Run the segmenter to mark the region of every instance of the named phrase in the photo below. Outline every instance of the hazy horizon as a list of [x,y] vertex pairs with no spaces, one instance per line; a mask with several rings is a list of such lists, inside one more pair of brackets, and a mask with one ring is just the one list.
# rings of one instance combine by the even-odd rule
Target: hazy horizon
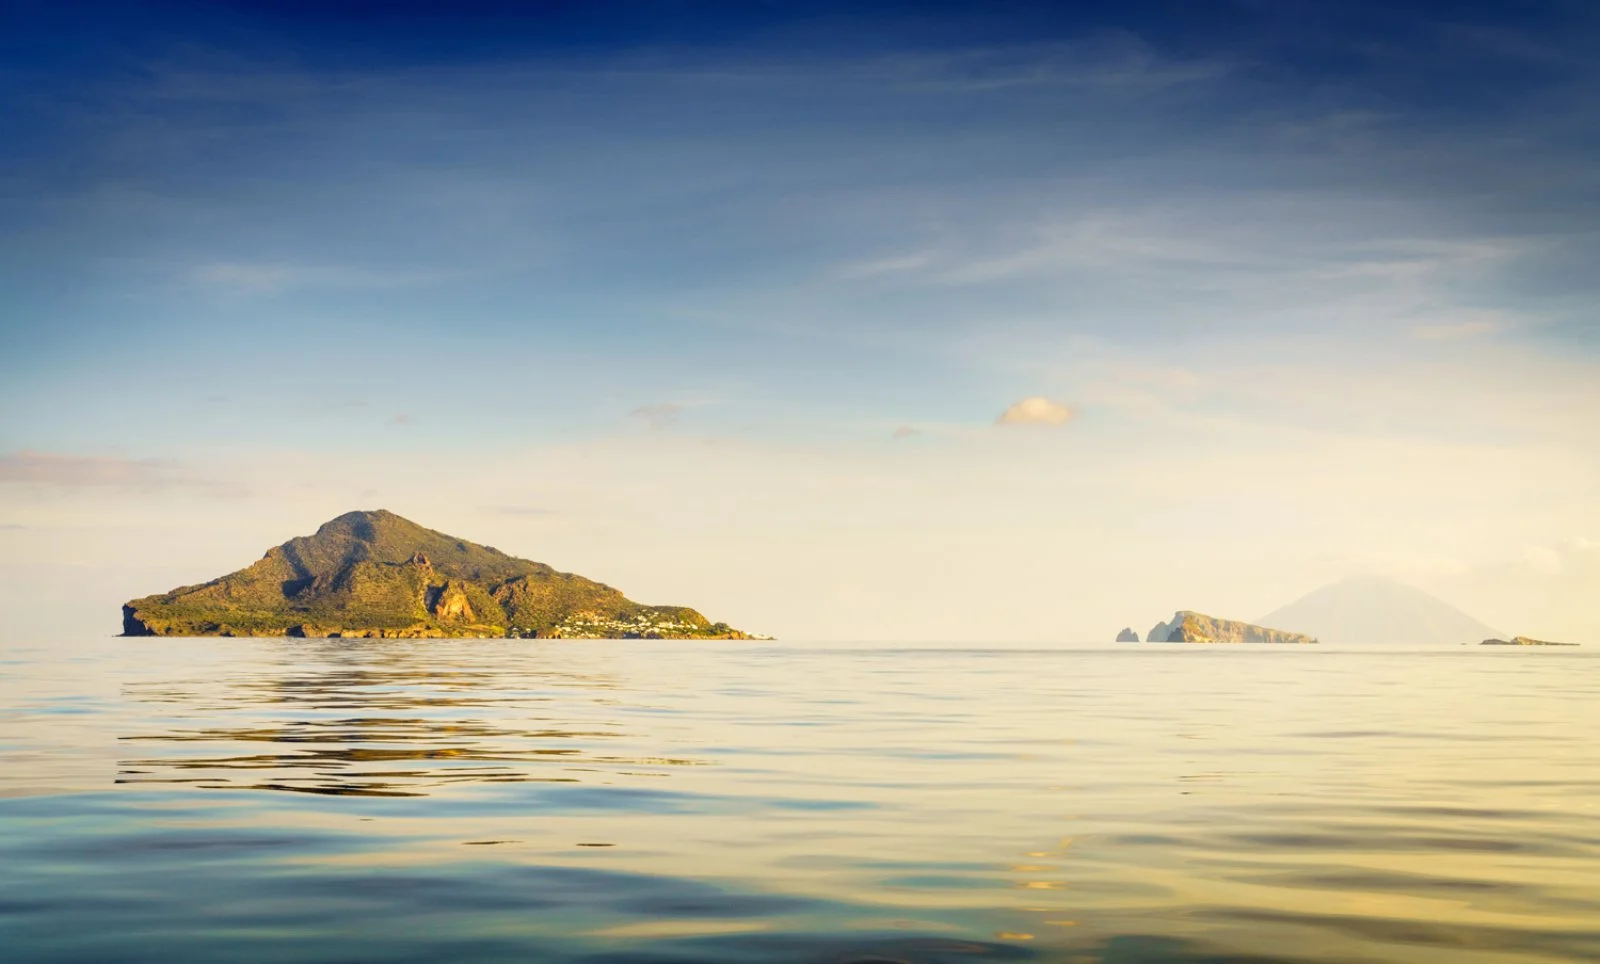
[[[1354,622],[1380,623],[1392,618],[1403,626],[1409,613],[1393,610],[1391,601],[1359,591],[1370,584],[1409,589],[1461,613],[1464,623],[1473,620],[1472,614],[1445,600],[1377,573],[1352,571],[1331,582],[1311,589],[1262,616],[1248,617],[1239,613],[1210,612],[1199,607],[1181,605],[1151,617],[1161,621],[1182,610],[1206,611],[1209,615],[1315,635],[1326,635],[1315,626],[1299,620],[1279,616],[1279,612],[1352,586],[1357,587],[1357,592],[1339,596],[1357,609],[1344,617]],[[99,589],[109,598],[136,581],[157,578],[157,573],[169,573],[177,581],[168,586],[130,590],[122,595],[128,598],[200,583],[235,571],[243,565],[205,575],[194,575],[196,568],[180,563],[120,569],[103,565],[61,566],[56,568],[79,578],[72,581],[72,588],[82,590],[82,576],[89,575],[89,585]],[[873,636],[861,633],[826,634],[798,639],[816,642],[878,644],[900,643],[958,645],[975,643],[1012,644],[1067,644],[1106,643],[1121,627],[1097,633],[1015,636],[993,633],[979,639],[933,636],[909,639],[902,636]],[[84,605],[63,623],[57,609],[46,610],[47,620],[57,628],[65,626],[77,631],[119,627],[120,609],[111,607],[100,613],[93,608],[94,600],[80,595],[75,599]],[[1491,635],[1518,635],[1485,626],[1449,641],[1453,645],[1473,642],[1468,637]],[[19,606],[16,611],[21,626],[27,628],[29,621],[26,608]],[[1142,641],[1147,630],[1137,619],[1125,624],[1138,632]],[[1360,644],[1361,640],[1329,639],[1324,641],[1339,644]],[[1439,640],[1407,639],[1409,645],[1435,643]],[[22,582],[23,587],[36,590],[43,581]],[[648,603],[681,603],[685,600],[649,599]],[[1397,640],[1392,630],[1380,641],[1392,644]],[[35,596],[32,603],[54,601]],[[525,558],[516,551],[501,548],[509,554]],[[798,637],[788,636],[785,641],[795,641]],[[295,535],[310,535],[310,529]]]
[[0,287],[5,293],[0,376],[0,604],[18,624],[113,625],[123,600],[224,574],[349,509],[385,507],[422,524],[782,639],[1101,640],[1188,609],[1249,620],[1355,571],[1416,585],[1506,633],[1600,644],[1600,327],[1597,323],[1596,9],[1553,0],[1523,5],[1237,3],[1202,11],[1165,5],[633,4],[514,5],[86,4],[61,13],[26,4],[1,14]]

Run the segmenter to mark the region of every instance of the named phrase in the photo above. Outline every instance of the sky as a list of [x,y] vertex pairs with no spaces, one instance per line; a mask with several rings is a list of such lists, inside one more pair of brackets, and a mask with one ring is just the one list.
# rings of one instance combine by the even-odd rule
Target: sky
[[1104,639],[1188,609],[1250,620],[1346,573],[1377,572],[1425,588],[1508,633],[1600,642],[1600,60],[1600,8],[1588,2],[842,3],[323,2],[50,4],[0,6],[0,602],[13,626],[116,630],[122,600],[217,576],[344,511],[371,507],[616,585],[638,601],[691,605],[742,628],[799,640],[1048,642]]

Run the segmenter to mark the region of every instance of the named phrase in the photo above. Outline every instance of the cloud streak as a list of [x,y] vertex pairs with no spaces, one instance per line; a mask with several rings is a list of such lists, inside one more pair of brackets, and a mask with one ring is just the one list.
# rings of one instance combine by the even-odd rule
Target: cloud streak
[[427,285],[471,276],[472,272],[464,269],[443,271],[407,266],[380,268],[274,262],[223,261],[202,263],[181,269],[181,274],[189,286],[200,290],[240,297],[262,297],[287,294],[308,289],[385,289]]
[[651,431],[662,431],[671,427],[677,423],[683,410],[683,406],[670,402],[662,402],[640,406],[630,411],[629,417],[642,422]]
[[170,464],[159,460],[96,456],[81,456],[22,450],[0,456],[0,482],[27,483],[51,486],[79,487],[86,486],[147,486],[163,484]]
[[210,496],[234,498],[250,495],[250,488],[241,481],[220,481],[190,474],[179,463],[160,459],[134,459],[112,456],[88,456],[20,450],[0,456],[0,484],[27,485],[64,490],[120,490],[144,492],[187,491]]

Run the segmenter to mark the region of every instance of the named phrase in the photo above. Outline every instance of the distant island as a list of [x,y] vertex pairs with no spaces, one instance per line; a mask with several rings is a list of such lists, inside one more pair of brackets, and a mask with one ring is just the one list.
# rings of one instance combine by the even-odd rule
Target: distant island
[[1509,640],[1493,638],[1483,640],[1479,645],[1516,646],[1577,646],[1581,644],[1538,640],[1522,636],[1516,636]]
[[1178,611],[1170,621],[1156,624],[1147,635],[1146,642],[1291,644],[1316,644],[1318,640],[1308,635],[1260,626],[1240,621],[1222,619],[1190,611]]
[[[1170,620],[1156,624],[1146,635],[1145,642],[1261,643],[1304,644],[1324,642],[1335,645],[1469,645],[1473,639],[1485,646],[1577,646],[1581,644],[1544,641],[1522,636],[1509,638],[1444,601],[1414,587],[1375,575],[1353,575],[1319,588],[1253,622],[1220,619],[1188,610],[1178,611]],[[1138,637],[1130,627],[1116,634],[1117,642],[1138,642]],[[1269,628],[1294,626],[1293,630]]]
[[569,638],[758,639],[686,607],[645,605],[631,601],[614,588],[423,527],[389,511],[351,511],[324,524],[311,536],[298,537],[270,550],[254,565],[207,582],[133,600],[123,606],[123,636],[258,636],[402,638]]
[[1292,627],[1331,645],[1458,645],[1475,640],[1505,636],[1502,631],[1487,625],[1450,604],[1419,589],[1376,575],[1352,575],[1316,590],[1255,620],[1259,625]]

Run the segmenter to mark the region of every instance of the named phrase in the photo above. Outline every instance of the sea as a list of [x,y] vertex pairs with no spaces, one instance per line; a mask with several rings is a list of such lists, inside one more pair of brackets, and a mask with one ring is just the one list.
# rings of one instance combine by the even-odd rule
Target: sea
[[1421,962],[1487,964],[1600,960],[1600,651],[1115,644],[1045,648],[848,646],[779,642],[34,638],[0,643],[0,959],[9,962],[548,962],[694,964],[957,962]]

